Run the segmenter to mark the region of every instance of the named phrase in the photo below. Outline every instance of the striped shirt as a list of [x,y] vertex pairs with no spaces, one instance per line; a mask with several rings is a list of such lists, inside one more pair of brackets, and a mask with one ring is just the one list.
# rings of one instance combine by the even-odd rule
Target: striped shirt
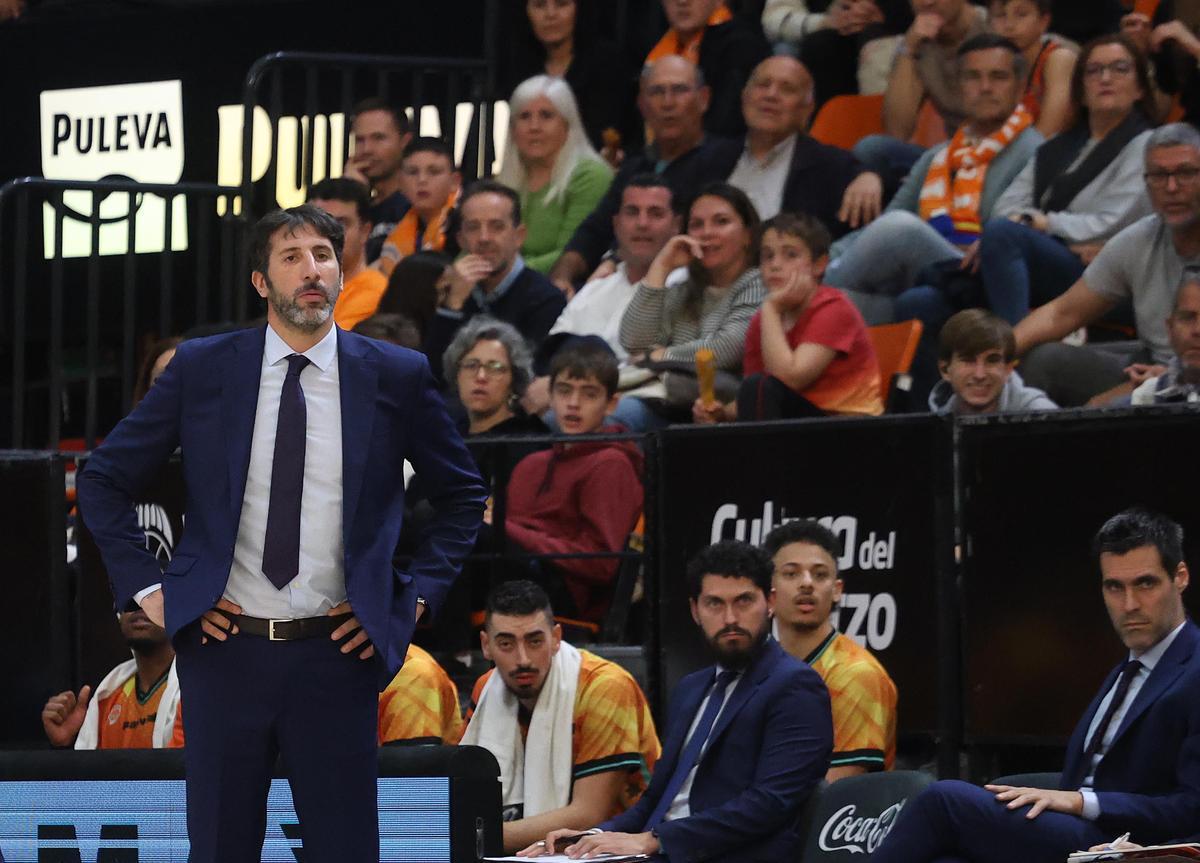
[[664,346],[666,360],[691,361],[701,347],[712,349],[718,370],[740,372],[746,334],[751,319],[764,300],[766,291],[757,268],[746,270],[729,288],[710,288],[706,291],[699,320],[691,318],[683,307],[691,281],[663,289],[650,288],[639,282],[621,321],[619,342],[631,353],[644,352],[655,346]]

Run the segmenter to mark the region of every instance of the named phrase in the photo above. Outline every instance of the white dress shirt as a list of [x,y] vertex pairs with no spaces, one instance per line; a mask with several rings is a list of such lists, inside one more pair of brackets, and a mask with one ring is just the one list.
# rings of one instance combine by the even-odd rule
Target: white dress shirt
[[301,508],[299,572],[286,587],[278,590],[262,572],[262,565],[280,396],[288,366],[286,358],[295,352],[267,325],[249,467],[232,567],[223,597],[239,605],[247,616],[275,619],[293,619],[322,615],[346,598],[343,547],[343,487],[342,434],[336,326],[318,343],[303,354],[311,361],[300,374],[307,415],[306,447]]
[[[1083,798],[1083,817],[1093,821],[1101,814],[1098,799],[1092,788],[1097,767],[1109,748],[1129,708],[1134,702],[1140,690],[1157,664],[1186,624],[1186,620],[1141,655],[1132,650],[1127,658],[1139,660],[1142,665],[1130,683],[1125,699],[1118,707],[1110,721],[1098,751],[1092,758],[1087,774],[1079,790]],[[1085,747],[1108,709],[1119,681],[1119,676],[1101,701],[1091,722],[1083,742]]]
[[[620,343],[619,332],[622,317],[636,290],[636,285],[629,281],[626,264],[622,261],[613,274],[589,282],[570,300],[550,330],[549,335],[564,333],[580,336],[597,334],[607,342],[622,363],[627,359],[628,353]],[[670,288],[687,280],[688,269],[682,267],[670,272],[665,285]]]
[[[666,821],[689,817],[690,813],[689,797],[696,771],[708,747],[708,741],[706,741],[700,755],[681,786],[669,809],[662,818]],[[730,697],[744,676],[744,672],[739,672],[728,685],[725,690],[721,708],[714,719],[710,735],[715,730]],[[711,693],[710,684],[710,694],[706,696],[698,707],[680,752],[684,751],[707,707]],[[725,671],[723,667],[717,665],[717,673]]]
[[792,135],[773,148],[760,160],[751,155],[748,143],[728,179],[729,183],[745,192],[755,206],[760,218],[764,221],[777,215],[782,208],[784,191],[790,170],[798,135]]

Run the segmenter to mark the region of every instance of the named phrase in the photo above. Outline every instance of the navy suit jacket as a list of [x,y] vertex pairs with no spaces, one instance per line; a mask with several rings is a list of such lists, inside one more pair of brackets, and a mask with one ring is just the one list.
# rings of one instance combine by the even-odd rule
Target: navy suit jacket
[[[76,482],[81,513],[101,552],[118,607],[124,607],[137,592],[160,581],[163,585],[167,632],[172,636],[213,606],[224,592],[232,563],[248,471],[266,329],[261,327],[182,343],[168,367],[134,411],[120,423],[93,454]],[[414,628],[418,594],[435,613],[472,546],[481,518],[485,494],[473,462],[436,391],[428,364],[421,354],[340,330],[337,335],[342,428],[344,573],[349,601],[381,659],[381,684],[386,684],[401,666]],[[177,449],[181,446],[186,489],[185,532],[164,573],[147,549],[132,506],[138,493]],[[391,565],[401,525],[404,499],[403,463],[407,458],[418,472],[438,515],[406,573]]]
[[[714,726],[694,778],[689,797],[690,817],[661,822],[657,830],[664,852],[673,863],[718,859],[730,863],[787,860],[798,857],[803,838],[794,829],[801,806],[828,770],[832,747],[832,718],[828,692],[820,676],[807,665],[788,655],[774,639],[768,639],[733,691]],[[599,826],[604,830],[641,833],[671,778],[693,720],[716,675],[715,666],[687,675],[677,686],[669,714],[664,749],[648,788],[634,807]]]
[[[1200,630],[1189,620],[1146,680],[1127,711],[1109,749],[1099,763],[1093,782],[1101,812],[1098,825],[1114,835],[1129,830],[1140,844],[1158,843],[1200,830]],[[1062,789],[1077,790],[1089,769],[1083,755],[1086,733],[1103,697],[1114,684],[1120,667],[1112,671],[1072,734],[1062,776]]]

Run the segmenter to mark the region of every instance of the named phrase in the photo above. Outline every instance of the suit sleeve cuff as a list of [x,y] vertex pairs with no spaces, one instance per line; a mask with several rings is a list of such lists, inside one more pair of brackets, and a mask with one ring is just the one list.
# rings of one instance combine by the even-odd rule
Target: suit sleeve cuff
[[1101,812],[1098,798],[1095,792],[1091,789],[1080,789],[1079,792],[1083,798],[1082,817],[1087,820],[1094,821],[1100,816]]
[[159,583],[156,583],[141,590],[134,594],[133,598],[140,606],[143,599],[152,593],[161,589],[163,584]]
[[443,307],[437,307],[436,312],[439,316],[460,321],[465,317],[464,313],[460,310],[455,310]]

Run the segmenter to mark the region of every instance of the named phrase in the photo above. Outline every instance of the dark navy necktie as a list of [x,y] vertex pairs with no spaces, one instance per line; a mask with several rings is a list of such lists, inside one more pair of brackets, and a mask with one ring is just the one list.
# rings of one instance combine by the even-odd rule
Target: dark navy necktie
[[724,703],[726,691],[729,685],[738,675],[737,671],[726,670],[719,672],[710,692],[704,711],[691,737],[684,748],[663,794],[643,830],[653,830],[662,822],[692,769],[699,760],[717,717]]
[[262,570],[277,589],[283,589],[298,573],[301,509],[306,443],[307,412],[299,375],[310,362],[304,355],[293,354],[288,357],[288,369],[281,391],[275,440]]
[[1143,666],[1138,660],[1129,660],[1124,666],[1114,691],[1113,696],[1104,714],[1084,752],[1085,764],[1085,769],[1090,775],[1090,761],[1099,751],[1109,726],[1114,716],[1127,697],[1128,691],[1134,678]]

